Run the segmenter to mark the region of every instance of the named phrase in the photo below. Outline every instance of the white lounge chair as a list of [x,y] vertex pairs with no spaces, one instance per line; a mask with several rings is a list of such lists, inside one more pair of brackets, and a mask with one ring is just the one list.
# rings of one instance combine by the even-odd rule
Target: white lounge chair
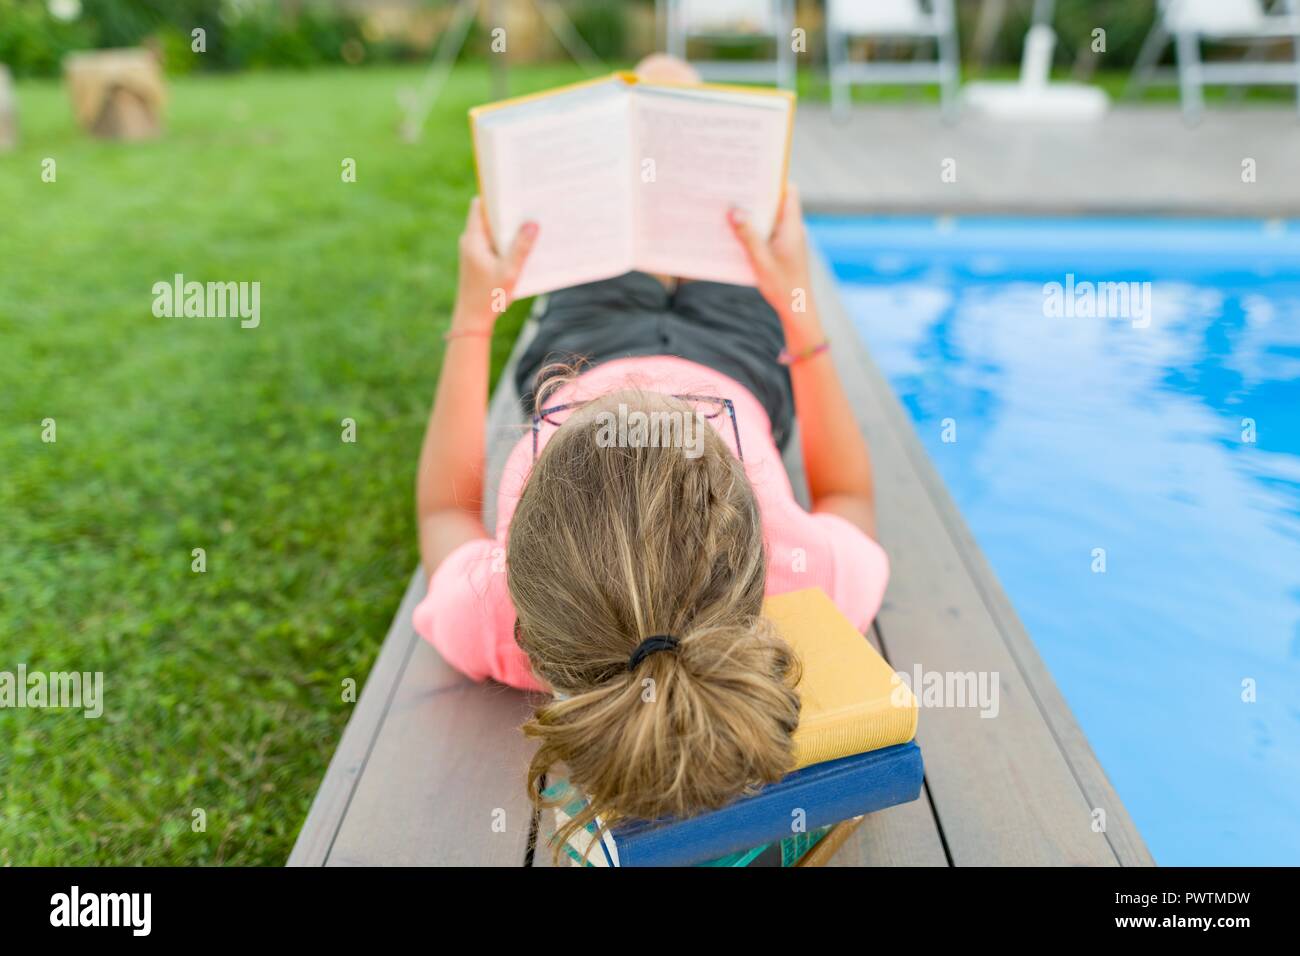
[[[1157,19],[1140,52],[1129,87],[1130,92],[1140,89],[1154,71],[1154,67],[1170,38],[1175,40],[1178,78],[1183,111],[1190,120],[1198,117],[1204,109],[1203,87],[1207,85],[1295,85],[1297,92],[1297,105],[1300,109],[1300,2],[1296,0],[1276,0],[1270,12],[1266,10],[1261,0],[1159,0]],[[1201,58],[1201,42],[1256,43],[1263,41],[1284,41],[1289,39],[1295,49],[1292,62],[1261,62],[1256,60],[1205,63]]]
[[[849,107],[851,84],[939,84],[945,111],[950,113],[956,101],[960,67],[956,19],[952,0],[882,0],[827,0],[827,47],[833,111],[842,116]],[[935,59],[903,62],[853,61],[849,53],[850,42],[859,39],[935,40]]]
[[690,40],[702,40],[714,45],[752,44],[756,40],[771,40],[776,48],[772,59],[690,61],[704,79],[752,82],[773,82],[786,89],[793,89],[795,80],[795,54],[792,41],[794,22],[793,0],[666,0],[666,50],[673,55],[688,61],[687,48]]

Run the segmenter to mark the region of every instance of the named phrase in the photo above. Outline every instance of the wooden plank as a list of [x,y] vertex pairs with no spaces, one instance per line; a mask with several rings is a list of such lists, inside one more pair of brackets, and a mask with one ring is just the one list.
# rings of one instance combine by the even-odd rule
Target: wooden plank
[[928,796],[924,790],[918,800],[867,815],[861,824],[825,865],[835,867],[869,867],[896,866],[900,867],[949,866],[949,861],[944,851]]
[[531,711],[525,694],[498,685],[473,683],[451,669],[430,645],[419,639],[327,861],[329,865],[522,865],[531,829],[532,811],[524,790],[524,772],[531,749],[518,728]]
[[[927,793],[924,789],[919,799],[910,803],[869,814],[834,854],[831,866],[947,866],[950,862],[945,851],[941,833]],[[798,501],[805,508],[811,506],[800,444],[801,438],[796,424],[783,459]],[[885,655],[875,626],[867,634],[875,649]]]
[[[974,707],[922,708],[918,737],[927,767],[927,788],[951,861],[956,865],[1112,864],[1149,862],[1133,826],[1004,596],[997,582],[969,535],[953,537],[952,528],[965,525],[911,429],[910,422],[844,312],[826,265],[815,255],[815,287],[838,368],[851,396],[859,424],[869,438],[875,462],[880,538],[891,558],[891,583],[877,623],[890,664],[904,672],[996,674],[1000,682],[998,716],[985,720]],[[1092,831],[1092,808],[1108,807],[1108,832]]]
[[829,831],[808,851],[794,865],[801,868],[823,867],[833,865],[834,859],[848,839],[861,824],[864,818],[860,816],[835,823]]
[[408,633],[402,622],[408,622],[424,587],[423,571],[417,567],[371,671],[330,763],[288,860],[287,866],[320,866],[324,864],[361,772],[413,646],[413,633]]
[[[525,694],[493,683],[476,684],[449,667],[432,646],[415,635],[407,613],[404,622],[415,644],[328,860],[328,865],[523,865],[535,816],[524,787],[525,772],[532,749],[518,729],[533,710]],[[514,366],[536,330],[531,319],[520,334],[490,403],[483,508],[487,527],[495,524],[496,492],[506,457],[524,430],[513,379]],[[422,596],[425,582],[421,572],[418,585]]]
[[[828,866],[949,866],[950,862],[943,844],[942,834],[927,790],[924,786],[917,800],[868,815],[837,851]],[[876,650],[888,658],[881,643],[878,626],[873,625],[866,635]]]
[[[475,685],[458,673],[413,631],[412,611],[426,590],[424,570],[417,567],[289,858],[288,865],[311,866],[359,863],[449,863],[454,861],[520,864],[523,860],[532,817],[521,780],[527,758],[518,751],[523,739],[517,729],[529,710],[524,695],[495,685]],[[488,427],[488,471],[485,477],[485,511],[490,522],[495,511],[495,486],[510,446],[520,433],[521,417],[513,387],[513,368],[535,330],[531,321],[515,344],[490,405]],[[481,830],[481,807],[465,797],[473,791],[492,804],[487,811],[503,810],[505,831]],[[436,803],[445,812],[430,820],[427,810]]]

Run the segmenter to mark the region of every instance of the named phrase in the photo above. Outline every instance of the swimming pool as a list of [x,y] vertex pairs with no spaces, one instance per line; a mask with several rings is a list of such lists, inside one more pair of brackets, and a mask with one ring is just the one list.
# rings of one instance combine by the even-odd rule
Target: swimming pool
[[845,305],[883,371],[1159,864],[1300,864],[1300,223],[1240,221],[873,218],[811,217],[811,235],[834,268]]

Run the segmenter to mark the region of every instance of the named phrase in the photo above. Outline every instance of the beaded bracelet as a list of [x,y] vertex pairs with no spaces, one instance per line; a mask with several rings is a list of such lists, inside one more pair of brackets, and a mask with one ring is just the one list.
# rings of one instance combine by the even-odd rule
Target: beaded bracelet
[[790,366],[821,354],[829,349],[829,340],[824,340],[818,344],[809,347],[793,355],[784,347],[778,356],[778,362],[783,365]]

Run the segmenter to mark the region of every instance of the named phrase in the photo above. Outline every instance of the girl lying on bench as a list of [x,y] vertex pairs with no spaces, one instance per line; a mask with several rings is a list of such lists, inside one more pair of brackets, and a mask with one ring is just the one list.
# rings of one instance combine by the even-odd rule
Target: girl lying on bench
[[[764,596],[817,585],[864,631],[879,608],[888,573],[886,557],[874,540],[872,461],[830,357],[811,296],[806,242],[798,196],[791,187],[771,237],[756,235],[737,212],[730,218],[758,278],[758,289],[634,273],[551,293],[515,380],[534,427],[512,450],[499,486],[497,528],[489,532],[481,518],[493,290],[512,288],[538,231],[528,223],[500,255],[491,248],[477,199],[471,205],[460,247],[459,287],[442,371],[420,459],[417,493],[421,552],[429,591],[415,613],[415,627],[448,662],[471,677],[552,693],[523,730],[541,743],[529,772],[530,791],[539,803],[543,776],[558,764],[588,799],[587,813],[568,824],[687,815],[722,805],[747,788],[777,780],[793,767],[791,735],[798,721],[797,662],[760,612]],[[791,435],[796,412],[812,506],[808,513],[796,503],[779,451]],[[693,70],[679,62],[656,56],[638,69],[647,79],[692,82]]]

